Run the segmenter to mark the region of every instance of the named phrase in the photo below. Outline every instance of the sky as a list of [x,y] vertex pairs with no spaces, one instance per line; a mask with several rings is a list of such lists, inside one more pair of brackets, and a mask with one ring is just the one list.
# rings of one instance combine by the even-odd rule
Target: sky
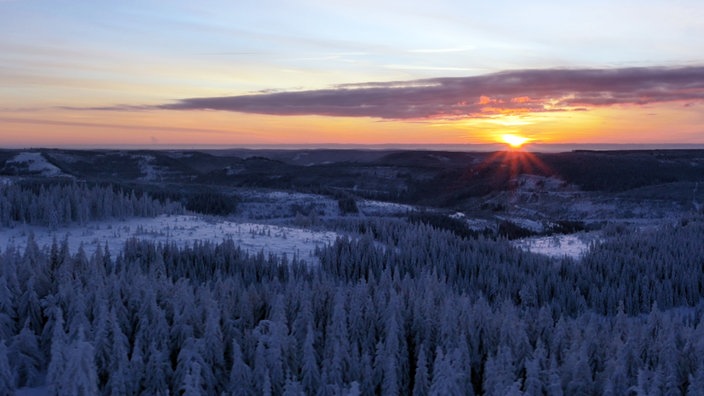
[[522,136],[534,144],[704,144],[704,6],[702,0],[601,0],[562,2],[548,0],[443,1],[390,0],[212,1],[153,0],[89,1],[75,0],[0,0],[0,147],[128,147],[292,145],[463,145],[495,143],[507,134]]

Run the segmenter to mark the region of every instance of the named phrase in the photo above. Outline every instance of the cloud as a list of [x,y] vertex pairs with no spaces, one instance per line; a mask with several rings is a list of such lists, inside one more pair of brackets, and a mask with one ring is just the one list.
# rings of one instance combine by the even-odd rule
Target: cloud
[[573,69],[553,69],[509,71],[479,76],[429,79],[340,85],[328,89],[266,93],[219,97],[189,98],[156,107],[163,109],[192,110],[216,110],[277,115],[315,115],[403,119],[484,117],[500,114],[517,114],[533,112],[580,111],[595,107],[618,105],[634,105],[678,101],[704,101],[704,66],[692,67],[667,68]]

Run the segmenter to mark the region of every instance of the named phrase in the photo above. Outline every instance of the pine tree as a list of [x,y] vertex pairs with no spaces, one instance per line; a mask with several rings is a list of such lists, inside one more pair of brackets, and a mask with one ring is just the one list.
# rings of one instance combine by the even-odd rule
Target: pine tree
[[547,377],[547,396],[563,396],[563,392],[559,370],[557,363],[554,356],[550,359],[550,364]]
[[36,335],[29,327],[29,319],[27,319],[23,328],[17,336],[13,337],[8,350],[8,356],[14,371],[18,387],[33,386],[41,385],[42,376],[45,362],[45,358],[39,347]]
[[13,295],[9,288],[5,276],[8,276],[4,274],[0,278],[0,340],[9,340],[16,332],[15,327],[16,325],[14,319],[16,315],[14,306]]
[[89,396],[98,395],[98,384],[97,371],[94,360],[94,351],[92,346],[89,342],[85,341],[82,330],[78,333],[78,338],[65,347],[65,352],[66,359],[63,372],[63,376],[55,389],[60,391],[56,394],[67,394],[81,396]]
[[67,336],[64,330],[64,326],[63,313],[60,307],[54,305],[53,310],[53,319],[54,325],[52,330],[51,345],[51,357],[47,371],[47,383],[49,386],[49,392],[53,395],[64,395],[68,394],[69,389],[63,381],[65,377],[66,368],[69,357],[68,341]]
[[179,395],[188,396],[201,396],[204,392],[203,386],[201,382],[201,367],[196,360],[189,360],[186,364],[187,366],[179,388]]
[[526,394],[531,395],[543,395],[543,385],[541,375],[544,368],[540,365],[544,364],[545,354],[545,350],[541,342],[534,352],[532,359],[525,359],[525,376],[524,389]]
[[318,388],[320,384],[320,373],[318,365],[318,360],[314,345],[315,334],[311,323],[309,322],[303,345],[302,366],[301,373],[302,381],[302,385],[305,391],[309,394],[314,393]]
[[429,377],[427,363],[427,359],[425,354],[425,350],[422,345],[419,350],[415,372],[414,384],[413,389],[413,396],[427,396],[429,389]]
[[452,360],[452,356],[443,354],[442,349],[438,347],[433,367],[433,375],[429,393],[430,396],[453,395],[460,395],[463,391],[460,386],[459,381],[459,375],[453,365]]
[[228,389],[231,396],[246,396],[253,395],[254,393],[252,381],[252,370],[245,362],[241,348],[237,340],[233,339],[232,343],[233,349],[233,362],[231,370]]
[[147,374],[144,379],[144,388],[140,395],[148,396],[146,395],[165,396],[168,394],[169,384],[172,374],[171,365],[168,359],[167,353],[158,349],[154,342],[149,345],[149,355],[144,370]]
[[108,328],[109,356],[107,361],[103,360],[106,358],[101,357],[101,363],[107,365],[108,380],[106,386],[112,395],[126,394],[135,390],[130,384],[132,373],[129,371],[131,366],[128,357],[130,345],[119,324],[115,310],[111,308],[108,318]]
[[[176,368],[174,371],[172,382],[176,388],[174,392],[180,392],[184,386],[190,389],[194,389],[195,383],[200,388],[202,393],[214,392],[215,388],[215,380],[209,367],[202,356],[202,340],[190,337],[186,340],[178,354]],[[198,378],[194,378],[197,374]]]
[[509,388],[513,385],[516,380],[514,365],[514,360],[510,350],[507,346],[501,344],[497,355],[487,358],[484,379],[484,389],[487,395],[501,395],[507,392]]
[[282,396],[302,396],[306,395],[301,384],[293,379],[288,375],[284,386]]

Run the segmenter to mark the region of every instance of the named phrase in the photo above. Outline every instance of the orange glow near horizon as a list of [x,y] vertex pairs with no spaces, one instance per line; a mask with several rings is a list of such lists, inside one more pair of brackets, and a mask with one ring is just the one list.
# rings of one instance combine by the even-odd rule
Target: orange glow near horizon
[[382,120],[368,117],[283,116],[237,113],[222,111],[152,110],[114,111],[49,108],[33,111],[0,111],[0,147],[136,146],[145,147],[169,145],[207,145],[214,146],[259,145],[352,144],[366,145],[395,144],[421,145],[426,144],[487,144],[506,143],[515,148],[528,144],[535,145],[545,144],[634,143],[646,144],[679,143],[704,144],[704,106],[696,104],[690,106],[674,103],[649,106],[619,106],[596,108],[583,111],[546,112],[459,119]]
[[515,149],[520,148],[526,143],[532,139],[521,136],[513,134],[501,134],[501,140],[512,148]]
[[519,150],[507,150],[496,152],[490,155],[475,168],[476,174],[490,174],[495,181],[499,183],[504,182],[512,183],[522,174],[534,174],[548,177],[553,175],[554,171],[549,167],[536,155],[527,151]]

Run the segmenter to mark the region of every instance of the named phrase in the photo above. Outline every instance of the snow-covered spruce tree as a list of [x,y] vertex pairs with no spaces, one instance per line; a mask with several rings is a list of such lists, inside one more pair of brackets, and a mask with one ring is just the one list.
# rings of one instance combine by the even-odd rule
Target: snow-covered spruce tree
[[99,394],[97,372],[94,360],[94,351],[92,345],[86,341],[82,329],[78,334],[76,339],[69,342],[64,348],[64,365],[61,377],[57,378],[53,386],[53,391],[58,395],[64,395],[93,396]]
[[36,334],[30,329],[29,322],[28,318],[18,335],[12,337],[7,353],[13,369],[17,386],[22,387],[28,386],[32,387],[41,385],[43,378],[43,372],[46,358],[40,348]]

